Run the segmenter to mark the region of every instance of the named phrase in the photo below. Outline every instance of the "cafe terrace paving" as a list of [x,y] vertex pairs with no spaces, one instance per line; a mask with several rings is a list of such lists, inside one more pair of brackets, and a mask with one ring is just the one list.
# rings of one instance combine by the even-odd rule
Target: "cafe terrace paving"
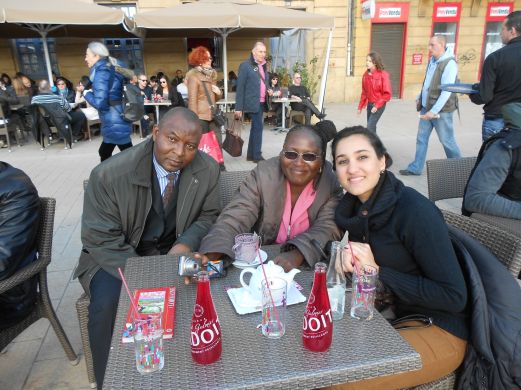
[[[88,141],[82,141],[73,145],[72,150],[63,150],[63,143],[54,144],[43,152],[34,141],[22,147],[13,146],[11,154],[6,148],[0,149],[0,160],[5,161],[25,171],[38,189],[40,196],[56,198],[57,203],[54,228],[52,261],[48,269],[48,281],[52,302],[60,320],[80,360],[78,366],[71,366],[48,320],[40,319],[17,338],[0,355],[0,390],[71,389],[89,389],[75,306],[75,302],[83,291],[77,280],[71,279],[81,248],[80,232],[83,201],[83,180],[88,178],[91,170],[99,163],[98,150],[101,140],[99,135]],[[378,125],[378,132],[394,161],[391,171],[397,174],[398,170],[405,168],[414,157],[418,117],[413,101],[394,100],[389,103]],[[462,98],[460,102],[461,121],[455,111],[454,120],[456,139],[464,157],[477,155],[481,142],[482,108]],[[356,104],[327,104],[327,119],[333,120],[339,130],[348,125],[366,124],[365,112],[360,116],[356,115]],[[265,158],[276,156],[280,152],[285,134],[275,133],[265,126],[262,151]],[[242,135],[245,141],[242,157],[233,158],[225,153],[225,163],[228,170],[251,170],[256,165],[246,161],[245,157],[249,127],[246,123]],[[427,195],[426,171],[420,176],[397,176],[406,184]],[[446,157],[436,135],[432,135],[430,142],[427,159]],[[459,212],[461,200],[439,201],[439,207]],[[141,142],[138,135],[134,135],[133,144]]]

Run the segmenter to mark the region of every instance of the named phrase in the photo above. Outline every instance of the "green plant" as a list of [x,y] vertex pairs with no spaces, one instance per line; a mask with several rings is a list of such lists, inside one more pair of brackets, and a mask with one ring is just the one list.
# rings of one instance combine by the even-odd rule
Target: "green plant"
[[318,56],[314,56],[309,63],[310,67],[309,68],[305,62],[296,62],[292,69],[294,74],[295,73],[299,72],[302,78],[302,83],[308,90],[311,96],[314,96],[317,90],[318,83],[320,79],[320,75],[317,75],[317,70]]

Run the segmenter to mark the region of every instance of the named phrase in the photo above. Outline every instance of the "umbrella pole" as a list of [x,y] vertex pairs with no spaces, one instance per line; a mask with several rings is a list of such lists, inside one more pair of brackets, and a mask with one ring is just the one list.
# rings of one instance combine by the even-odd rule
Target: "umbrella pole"
[[325,94],[325,90],[327,79],[329,61],[330,57],[330,53],[332,41],[332,34],[333,30],[331,29],[330,28],[328,39],[327,49],[325,61],[322,76],[320,88],[318,107],[321,112],[323,109],[324,98]]
[[227,101],[228,95],[228,81],[227,60],[227,39],[228,33],[222,33],[223,45],[223,49],[222,47],[223,53],[222,52],[223,64],[223,68],[224,88],[224,97],[225,101]]
[[52,71],[49,53],[47,41],[46,35],[47,37],[47,32],[39,32],[41,33],[43,48],[46,66],[48,75],[48,79],[51,87],[54,86],[53,82]]

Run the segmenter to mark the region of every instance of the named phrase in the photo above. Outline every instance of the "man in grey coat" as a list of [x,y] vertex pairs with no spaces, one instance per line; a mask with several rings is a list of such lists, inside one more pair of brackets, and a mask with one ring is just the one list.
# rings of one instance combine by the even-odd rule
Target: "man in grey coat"
[[247,161],[252,161],[256,163],[263,160],[262,151],[263,114],[266,109],[267,97],[270,93],[268,83],[268,75],[265,58],[266,58],[266,46],[261,42],[256,42],[254,46],[249,60],[242,63],[239,67],[236,94],[235,118],[241,119],[244,111],[251,115],[251,126],[247,154]]
[[124,269],[126,261],[129,257],[184,253],[195,251],[220,212],[219,195],[219,166],[212,158],[197,149],[202,133],[200,122],[197,116],[186,108],[176,107],[163,116],[158,126],[154,126],[152,138],[118,154],[99,165],[92,171],[85,194],[81,234],[83,247],[75,274],[90,297],[88,328],[97,385],[101,388],[106,367],[121,285],[118,268]]

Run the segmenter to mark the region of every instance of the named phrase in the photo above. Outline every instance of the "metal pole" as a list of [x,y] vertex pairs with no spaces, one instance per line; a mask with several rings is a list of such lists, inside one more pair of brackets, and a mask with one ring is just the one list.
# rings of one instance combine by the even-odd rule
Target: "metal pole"
[[222,33],[223,43],[223,51],[222,55],[223,61],[223,68],[224,88],[224,97],[225,101],[227,101],[228,95],[228,86],[227,55],[227,39],[228,33]]
[[322,76],[320,88],[319,100],[318,105],[319,110],[322,111],[323,109],[324,98],[327,79],[329,61],[330,57],[330,53],[332,41],[332,34],[333,30],[331,29],[330,28],[328,39],[327,49],[325,61]]
[[49,83],[51,87],[54,86],[52,74],[52,70],[49,52],[46,36],[47,36],[47,32],[42,31],[41,33],[43,48],[46,66],[48,75]]

